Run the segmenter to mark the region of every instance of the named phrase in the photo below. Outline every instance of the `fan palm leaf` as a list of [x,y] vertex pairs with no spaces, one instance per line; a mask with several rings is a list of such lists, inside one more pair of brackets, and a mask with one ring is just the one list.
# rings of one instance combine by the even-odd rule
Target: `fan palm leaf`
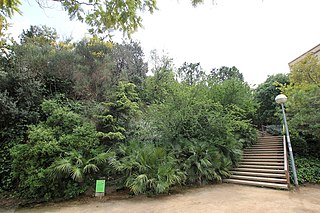
[[90,173],[96,172],[99,171],[98,165],[97,167],[95,164],[90,164],[92,163],[85,165],[83,169],[83,173],[87,174]]
[[83,180],[83,174],[81,170],[81,168],[77,167],[73,166],[75,167],[72,167],[71,174],[72,179],[78,182],[82,182]]

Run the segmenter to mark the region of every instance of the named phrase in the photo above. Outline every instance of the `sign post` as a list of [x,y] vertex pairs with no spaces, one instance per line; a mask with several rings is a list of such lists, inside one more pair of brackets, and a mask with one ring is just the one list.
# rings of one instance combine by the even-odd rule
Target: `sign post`
[[105,180],[96,180],[96,185],[95,196],[101,197],[105,195]]

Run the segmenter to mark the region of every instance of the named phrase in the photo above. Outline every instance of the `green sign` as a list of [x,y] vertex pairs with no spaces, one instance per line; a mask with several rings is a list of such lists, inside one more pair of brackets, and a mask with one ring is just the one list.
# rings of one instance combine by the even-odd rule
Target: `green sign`
[[105,191],[105,180],[96,180],[96,193],[104,193]]

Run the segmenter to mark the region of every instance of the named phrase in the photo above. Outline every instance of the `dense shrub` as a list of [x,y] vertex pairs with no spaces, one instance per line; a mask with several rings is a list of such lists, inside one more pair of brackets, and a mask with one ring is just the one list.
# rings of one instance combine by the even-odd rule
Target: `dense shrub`
[[182,171],[186,173],[187,183],[195,184],[200,184],[207,183],[211,181],[221,182],[223,178],[230,176],[230,170],[232,166],[232,162],[229,156],[224,155],[221,149],[220,149],[212,144],[215,144],[211,142],[192,140],[185,140],[185,142],[181,142],[179,146],[175,146],[174,152],[179,162],[180,167]]
[[[283,134],[283,126],[279,125],[267,125],[266,127],[266,131],[270,134],[276,136],[284,135]],[[281,120],[279,118],[279,124]]]
[[12,167],[12,172],[18,183],[17,189],[20,195],[27,198],[43,199],[47,200],[52,198],[61,197],[73,197],[84,191],[89,184],[90,174],[97,172],[102,163],[106,163],[107,154],[103,154],[103,149],[100,144],[94,125],[86,120],[81,115],[76,113],[66,106],[62,106],[54,100],[49,100],[42,103],[42,111],[46,114],[47,118],[44,122],[29,127],[27,142],[14,146],[11,150],[13,160]]
[[145,193],[150,194],[156,194],[168,192],[173,185],[180,184],[185,180],[186,176],[179,168],[177,159],[175,159],[174,155],[168,151],[163,147],[158,147],[151,143],[132,142],[125,144],[121,144],[118,148],[118,159],[113,159],[112,164],[116,170],[122,173],[125,178],[125,186],[129,188],[135,194]]
[[229,170],[238,163],[241,157],[243,146],[247,146],[256,141],[256,132],[248,120],[243,119],[245,111],[232,103],[224,107],[218,102],[210,98],[211,88],[201,84],[190,86],[173,84],[171,89],[174,93],[166,98],[165,103],[151,105],[146,116],[144,125],[145,129],[144,133],[138,137],[141,139],[150,140],[168,150],[173,150],[175,157],[179,162],[180,170],[186,173],[186,183],[205,183],[211,181],[221,181],[221,179],[229,175]]
[[288,99],[287,108],[288,119],[288,123],[291,133],[294,138],[298,139],[296,142],[298,146],[302,146],[306,145],[305,149],[298,149],[302,151],[301,155],[307,155],[318,158],[320,157],[320,142],[319,144],[320,136],[320,116],[319,112],[320,106],[320,89],[319,85],[313,84],[303,84],[301,85],[291,85],[287,86],[284,90],[290,99]]
[[297,172],[298,182],[303,184],[304,183],[320,183],[320,160],[316,158],[310,158],[300,157],[296,157],[295,160],[296,168]]

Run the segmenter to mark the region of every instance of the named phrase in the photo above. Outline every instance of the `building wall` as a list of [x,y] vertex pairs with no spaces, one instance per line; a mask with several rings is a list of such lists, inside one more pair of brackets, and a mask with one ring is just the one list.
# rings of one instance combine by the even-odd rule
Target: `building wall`
[[300,56],[293,60],[294,61],[289,62],[289,64],[290,70],[292,66],[301,60],[308,54],[310,53],[313,54],[320,59],[320,44],[316,46]]

